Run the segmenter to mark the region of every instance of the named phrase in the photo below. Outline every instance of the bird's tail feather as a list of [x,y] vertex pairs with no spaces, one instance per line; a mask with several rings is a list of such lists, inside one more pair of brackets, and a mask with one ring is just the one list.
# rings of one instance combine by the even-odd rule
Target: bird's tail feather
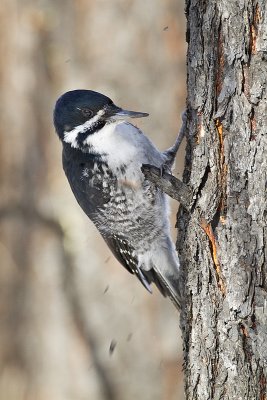
[[155,276],[153,280],[156,285],[160,291],[164,296],[168,296],[178,310],[180,310],[181,306],[181,297],[179,287],[179,281],[178,277],[173,276],[166,276],[166,274],[162,274],[160,270],[156,267],[154,266],[153,270]]
[[149,272],[153,275],[151,279],[156,285],[160,291],[164,296],[168,296],[174,304],[178,311],[181,307],[180,278],[179,268],[180,270],[179,260],[176,253],[174,246],[170,238],[167,236],[165,245],[161,245],[156,248],[151,258],[151,269]]

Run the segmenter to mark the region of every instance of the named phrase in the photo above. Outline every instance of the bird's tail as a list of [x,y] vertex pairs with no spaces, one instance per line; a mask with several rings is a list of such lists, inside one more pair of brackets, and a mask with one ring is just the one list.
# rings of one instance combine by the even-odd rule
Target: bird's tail
[[153,280],[155,284],[163,295],[163,296],[168,297],[169,297],[172,302],[177,309],[180,310],[181,308],[181,298],[179,286],[179,280],[177,276],[164,274],[156,267],[153,268],[154,274],[154,280]]
[[175,251],[173,243],[168,238],[168,247],[159,247],[157,251],[153,255],[151,261],[152,267],[149,271],[145,271],[145,274],[149,280],[155,284],[163,295],[169,297],[177,309],[180,310],[181,306],[180,282],[179,277],[179,261]]

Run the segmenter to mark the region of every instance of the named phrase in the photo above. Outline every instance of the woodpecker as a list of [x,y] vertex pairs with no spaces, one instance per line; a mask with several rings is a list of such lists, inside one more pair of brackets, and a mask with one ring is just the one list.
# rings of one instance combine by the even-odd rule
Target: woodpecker
[[140,129],[128,122],[129,118],[147,117],[148,113],[129,111],[116,106],[109,97],[91,90],[74,90],[65,93],[57,100],[54,111],[54,126],[63,146],[62,160],[65,173],[78,204],[95,225],[115,257],[130,273],[134,274],[148,291],[152,293],[151,283],[155,284],[163,295],[169,297],[179,310],[180,305],[179,282],[179,261],[170,234],[168,215],[168,204],[166,196],[161,190],[144,178],[141,169],[142,164],[151,164],[160,168],[171,168],[181,140],[181,133],[172,147],[163,152],[159,151]]

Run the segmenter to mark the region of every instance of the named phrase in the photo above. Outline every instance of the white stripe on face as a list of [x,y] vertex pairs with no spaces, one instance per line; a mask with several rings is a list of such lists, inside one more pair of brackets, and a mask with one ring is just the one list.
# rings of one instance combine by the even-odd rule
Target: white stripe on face
[[71,144],[71,147],[78,148],[79,146],[77,142],[77,138],[78,134],[83,133],[90,129],[104,114],[104,110],[99,110],[95,116],[83,124],[77,126],[73,129],[72,130],[67,132],[66,130],[64,133],[64,137],[63,141]]

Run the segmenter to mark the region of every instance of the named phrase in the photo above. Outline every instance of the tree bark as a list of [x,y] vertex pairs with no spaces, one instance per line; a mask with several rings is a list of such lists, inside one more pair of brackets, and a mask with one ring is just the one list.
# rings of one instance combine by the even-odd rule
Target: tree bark
[[177,220],[178,234],[177,247],[181,261],[181,275],[184,291],[184,304],[181,314],[181,324],[184,343],[186,399],[234,399],[265,400],[267,395],[267,314],[266,215],[267,119],[266,90],[267,68],[267,10],[266,1],[186,0],[188,54],[187,143],[184,182],[192,187],[195,195],[195,203],[191,213],[181,207]]

